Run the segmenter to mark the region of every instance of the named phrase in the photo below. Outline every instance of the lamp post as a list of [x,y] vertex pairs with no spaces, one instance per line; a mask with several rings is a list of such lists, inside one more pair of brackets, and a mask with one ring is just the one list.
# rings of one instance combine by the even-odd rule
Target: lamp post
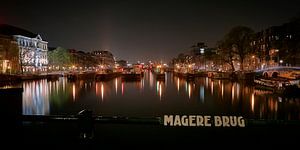
[[[201,50],[200,51],[202,62],[203,60],[202,66],[205,66],[204,67],[204,71],[206,71],[206,62],[204,54],[205,53],[205,49],[203,47],[199,49]],[[205,65],[203,65],[203,64],[204,64]]]
[[[252,61],[253,66],[253,70],[257,69],[256,68],[256,62],[255,55],[252,55],[253,63]],[[250,64],[251,64],[251,63],[250,62]]]
[[11,75],[11,68],[12,67],[8,66],[9,71],[9,75]]
[[280,66],[282,66],[283,60],[278,61],[280,62]]

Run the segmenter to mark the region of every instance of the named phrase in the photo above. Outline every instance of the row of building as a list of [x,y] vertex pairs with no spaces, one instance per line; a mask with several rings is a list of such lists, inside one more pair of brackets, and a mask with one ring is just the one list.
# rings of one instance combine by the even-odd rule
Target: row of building
[[[266,29],[260,32],[255,33],[251,42],[251,51],[248,52],[244,60],[243,64],[240,63],[238,55],[234,56],[234,61],[233,63],[235,70],[240,70],[242,64],[245,70],[254,70],[277,66],[300,66],[300,18],[280,26],[274,26]],[[218,48],[208,48],[205,44],[200,42],[190,47],[171,61],[175,65],[185,67],[192,65],[193,69],[198,70],[208,70],[225,71],[230,70],[231,66],[230,66],[223,60]]]
[[[103,69],[112,70],[117,66],[123,66],[124,64],[123,65],[124,60],[120,60],[118,61],[110,51],[104,50],[100,50],[89,52],[85,52],[73,49],[67,49],[66,52],[70,59],[70,61],[60,65],[62,66],[80,68],[94,68],[99,69],[99,68]],[[52,51],[56,51],[57,49],[58,48],[53,48],[49,50],[49,53],[50,55]],[[49,65],[55,65],[55,63],[52,64],[51,61]],[[124,61],[126,62],[125,66],[127,63],[127,61]]]
[[300,66],[300,20],[299,18],[287,23],[280,26],[273,26],[255,34],[255,38],[251,44],[253,46],[255,54],[259,59],[261,64],[267,66],[276,66],[280,65],[295,66]]
[[[103,68],[112,68],[116,66],[117,63],[120,66],[124,66],[127,62],[123,60],[117,61],[111,52],[103,50],[90,52],[85,52],[73,49],[53,48],[48,48],[48,42],[42,39],[41,35],[33,33],[24,29],[5,24],[0,24],[0,73],[5,74],[33,73],[45,72],[54,68],[58,70],[64,68],[94,68],[94,69],[98,67]],[[66,57],[59,59],[61,57],[64,50]],[[55,56],[53,55],[56,52],[61,53]],[[57,57],[57,59],[53,60],[52,56]]]

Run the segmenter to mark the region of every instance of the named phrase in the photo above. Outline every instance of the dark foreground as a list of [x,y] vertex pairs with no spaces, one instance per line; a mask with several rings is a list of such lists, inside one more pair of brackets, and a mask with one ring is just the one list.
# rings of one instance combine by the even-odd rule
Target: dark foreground
[[217,147],[235,149],[266,147],[264,148],[274,148],[280,145],[286,148],[294,146],[298,146],[300,129],[300,125],[263,125],[241,128],[227,128],[205,127],[166,127],[162,125],[130,124],[125,123],[115,124],[117,123],[94,124],[94,131],[91,139],[82,135],[80,128],[77,123],[73,122],[72,123],[54,122],[47,123],[41,122],[23,122],[17,128],[13,134],[6,129],[6,133],[7,139],[6,143],[11,142],[10,146],[19,146],[33,149],[50,148],[87,148],[98,149],[107,148],[111,149],[116,148],[133,148],[146,149],[177,148],[182,147],[183,149],[196,147],[194,148],[208,147],[213,148]]
[[[293,122],[282,122],[278,121],[272,122],[254,122],[246,124],[246,128],[230,127],[225,128],[221,127],[169,127],[158,124],[146,122],[141,123],[133,122],[108,122],[99,122],[91,124],[82,124],[75,120],[59,121],[54,121],[39,119],[33,121],[20,115],[22,108],[22,104],[20,100],[21,94],[11,94],[11,92],[1,92],[7,99],[0,109],[2,114],[1,123],[1,149],[10,149],[19,148],[38,149],[61,148],[100,149],[129,148],[144,149],[169,149],[177,148],[187,149],[220,148],[225,149],[264,148],[275,148],[283,145],[285,150],[299,145],[300,125],[299,121]],[[92,126],[92,130],[90,130],[89,126]],[[86,136],[82,133],[87,133]]]

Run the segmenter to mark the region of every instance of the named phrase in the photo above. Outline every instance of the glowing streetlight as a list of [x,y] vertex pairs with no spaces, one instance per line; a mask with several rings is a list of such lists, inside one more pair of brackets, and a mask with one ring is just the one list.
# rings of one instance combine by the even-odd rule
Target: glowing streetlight
[[8,66],[8,68],[10,72],[11,75],[11,66]]
[[281,64],[282,66],[283,60],[278,61],[280,62],[280,66]]

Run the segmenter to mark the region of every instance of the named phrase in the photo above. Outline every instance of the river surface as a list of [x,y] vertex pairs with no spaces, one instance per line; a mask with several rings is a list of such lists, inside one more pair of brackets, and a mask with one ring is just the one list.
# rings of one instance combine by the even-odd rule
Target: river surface
[[256,90],[253,86],[242,83],[233,82],[226,80],[213,80],[209,78],[201,77],[197,78],[193,81],[188,81],[175,76],[171,73],[167,73],[164,81],[156,81],[155,75],[150,72],[145,72],[145,75],[141,81],[129,82],[125,82],[118,78],[103,82],[87,81],[82,81],[70,82],[66,78],[62,77],[55,81],[40,80],[23,82],[23,115],[73,115],[84,109],[92,110],[95,115],[111,116],[146,117],[153,117],[165,115],[188,115],[192,114],[199,115],[241,115],[250,119],[300,120],[300,102],[299,98],[288,98],[276,95],[271,92]]

